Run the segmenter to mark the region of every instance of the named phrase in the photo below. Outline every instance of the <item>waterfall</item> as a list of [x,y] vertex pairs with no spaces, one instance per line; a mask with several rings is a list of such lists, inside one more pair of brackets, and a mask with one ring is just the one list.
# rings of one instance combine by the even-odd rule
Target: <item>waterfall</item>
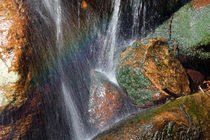
[[[116,65],[115,67],[114,55],[116,50],[119,46],[119,42],[123,42],[123,40],[118,41],[118,37],[120,37],[120,35],[118,32],[120,29],[119,23],[121,22],[120,19],[121,14],[120,9],[121,0],[117,0],[113,1],[113,3],[114,7],[112,8],[114,9],[112,14],[111,19],[108,25],[108,28],[106,32],[106,35],[101,34],[98,30],[100,38],[104,41],[103,44],[100,49],[100,54],[98,58],[98,64],[96,70],[97,70],[104,73],[108,76],[110,80],[117,84],[115,73]],[[146,7],[142,0],[133,0],[131,1],[132,13],[132,18],[133,22],[132,24],[130,40],[122,45],[122,43],[120,47],[122,47],[120,48],[131,45],[132,43],[138,39],[139,35],[139,30],[141,30],[140,36],[144,36],[145,34],[145,30],[146,24],[145,20],[146,16]],[[142,24],[142,26],[139,25],[140,21]],[[142,15],[142,19],[140,19],[140,15]],[[138,28],[142,27],[141,28],[141,29]]]
[[[91,5],[88,5],[88,8],[84,9],[81,8],[81,1],[77,0],[34,0],[34,3],[37,4],[37,10],[42,21],[37,20],[38,23],[37,28],[41,31],[37,34],[42,36],[40,37],[44,47],[48,51],[49,59],[47,62],[47,69],[49,72],[49,80],[52,80],[51,88],[56,90],[54,94],[60,99],[54,99],[59,102],[55,109],[60,109],[55,116],[58,116],[55,125],[50,125],[55,121],[49,116],[47,116],[48,125],[46,129],[50,129],[47,135],[52,139],[53,137],[58,135],[57,130],[60,129],[59,135],[62,139],[85,140],[96,134],[100,130],[96,130],[89,122],[88,105],[89,98],[90,78],[89,72],[93,69],[95,69],[105,74],[109,79],[111,81],[117,84],[115,73],[116,65],[115,59],[116,51],[120,50],[126,46],[129,46],[132,42],[138,38],[140,26],[139,22],[144,23],[144,27],[146,23],[139,18],[143,11],[143,4],[141,0],[133,0],[131,5],[132,9],[130,17],[133,25],[128,29],[133,33],[127,37],[131,40],[125,43],[121,37],[120,30],[123,28],[121,24],[121,17],[125,15],[121,10],[123,1],[119,0],[113,0],[110,10],[111,14],[103,13],[103,20],[100,19],[100,16],[94,8],[91,9]],[[127,103],[123,103],[126,104],[120,117],[120,114],[116,120],[118,121],[136,110],[131,107],[126,108]],[[45,24],[43,27],[48,27],[46,34],[44,28],[40,29],[40,25]],[[56,125],[59,124],[62,118],[62,124],[56,129]],[[49,32],[50,36],[45,40]]]
[[107,32],[105,37],[104,38],[104,43],[100,52],[100,54],[98,62],[99,64],[97,69],[107,74],[110,79],[111,80],[115,83],[117,83],[115,76],[115,69],[114,58],[115,48],[117,44],[117,36],[118,24],[120,12],[120,6],[121,0],[115,0],[113,4],[114,5],[114,9],[111,20],[109,24]]
[[[62,9],[61,0],[45,0],[43,1],[46,8],[53,20],[54,20],[56,28],[56,47],[58,51],[57,53],[58,57],[58,71],[60,71],[61,87],[61,93],[63,96],[64,103],[65,107],[65,114],[70,128],[72,128],[71,132],[71,138],[74,140],[83,140],[85,136],[84,128],[84,124],[82,122],[82,118],[79,112],[76,104],[72,94],[73,91],[70,86],[69,88],[67,85],[68,85],[68,81],[65,78],[65,72],[63,68],[64,67],[62,63],[62,51],[64,43],[63,36],[63,31],[62,18],[63,14],[62,13]],[[78,12],[78,17],[79,15],[79,10]],[[79,16],[78,19],[79,21]]]

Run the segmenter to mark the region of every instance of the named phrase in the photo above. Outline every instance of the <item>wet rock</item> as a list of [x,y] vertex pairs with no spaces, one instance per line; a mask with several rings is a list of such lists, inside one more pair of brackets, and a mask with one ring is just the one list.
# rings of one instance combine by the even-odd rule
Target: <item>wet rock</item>
[[191,60],[193,59],[206,60],[210,58],[210,54],[208,50],[210,42],[210,32],[208,28],[210,11],[209,5],[203,8],[197,9],[197,10],[193,8],[191,3],[188,3],[179,10],[173,14],[173,16],[157,28],[154,32],[147,36],[148,37],[162,37],[166,39],[169,43],[169,47],[172,49],[176,48],[177,54],[183,56],[184,60],[185,59],[187,58]]
[[177,99],[171,102],[156,108],[142,112],[136,115],[134,115],[120,122],[112,128],[100,134],[93,139],[96,140],[107,140],[112,139],[119,140],[124,139],[122,140],[127,140],[134,139],[132,140],[147,139],[207,139],[210,137],[209,132],[209,119],[210,95],[205,93],[198,93],[196,94],[190,95],[183,97]]
[[16,1],[10,0],[2,0],[0,4],[0,74],[1,72],[0,79],[0,114],[3,112],[5,107],[9,110],[14,107],[17,108],[21,106],[27,99],[26,94],[27,88],[31,79],[30,67],[29,66],[29,60],[31,45],[29,39],[28,29],[29,27],[27,15],[27,11],[26,4],[21,0]]
[[108,79],[105,75],[101,73],[96,71],[92,71],[91,74],[91,85],[90,90],[89,109],[90,120],[96,127],[101,128],[103,128],[109,124],[119,112],[122,106],[122,99],[121,92],[117,86],[115,84],[108,80]]
[[140,105],[152,105],[170,96],[176,97],[180,96],[184,93],[186,95],[190,93],[189,82],[188,78],[184,69],[178,60],[171,55],[169,51],[167,42],[161,38],[156,39],[151,39],[138,41],[134,43],[131,47],[121,54],[121,58],[120,63],[117,70],[117,79],[120,85],[125,88],[130,98],[135,104]]

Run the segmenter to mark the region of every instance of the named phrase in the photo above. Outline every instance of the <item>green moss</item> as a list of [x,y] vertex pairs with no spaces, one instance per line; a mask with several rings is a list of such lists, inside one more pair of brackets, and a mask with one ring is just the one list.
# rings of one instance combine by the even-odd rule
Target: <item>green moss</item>
[[118,73],[117,75],[117,79],[121,86],[125,88],[128,94],[128,95],[133,102],[138,105],[145,105],[143,104],[149,101],[151,102],[153,101],[152,94],[153,96],[153,91],[147,89],[150,85],[150,81],[140,72],[138,70],[129,68],[129,66],[124,66],[120,68]]
[[209,27],[210,19],[210,6],[196,10],[193,9],[190,3],[188,3],[175,13],[174,13],[171,25],[171,39],[170,36],[170,32],[168,28],[171,19],[169,19],[157,28],[153,34],[149,34],[147,38],[150,37],[154,38],[155,37],[162,37],[168,40],[170,48],[173,49],[173,45],[175,41],[178,45],[179,49],[179,53],[186,57],[189,57],[203,59],[208,59],[210,58],[210,54],[209,52],[205,52],[204,49],[200,49],[200,47],[208,47],[206,46],[210,44],[210,25]]

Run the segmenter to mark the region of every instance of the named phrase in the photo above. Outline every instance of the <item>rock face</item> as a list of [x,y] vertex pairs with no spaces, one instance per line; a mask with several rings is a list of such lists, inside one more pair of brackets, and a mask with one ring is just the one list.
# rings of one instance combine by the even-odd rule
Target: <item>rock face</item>
[[[37,85],[30,85],[32,75],[31,68],[31,52],[32,48],[29,31],[29,24],[27,8],[27,4],[22,0],[1,0],[0,5],[0,74],[0,135],[0,139],[16,139],[37,138],[38,134],[38,127],[41,131],[41,120],[40,116],[41,100],[39,93],[38,88],[33,88]],[[33,130],[33,135],[29,132],[32,130],[32,126],[37,128]],[[28,137],[27,135],[31,135]]]
[[164,99],[169,96],[177,97],[183,94],[187,95],[190,93],[189,82],[188,78],[184,69],[178,60],[170,54],[167,42],[161,38],[155,39],[143,40],[135,42],[131,47],[121,54],[121,58],[120,63],[118,67],[117,74],[117,79],[121,86],[125,88],[130,98],[135,104],[140,105],[149,105]]
[[102,133],[95,137],[94,140],[127,140],[134,139],[132,140],[155,139],[200,139],[207,139],[210,137],[209,132],[209,125],[210,121],[209,118],[210,98],[209,94],[201,93],[196,94],[187,96],[179,98],[174,101],[153,109],[140,113],[129,118],[121,122],[109,130]]
[[109,124],[114,118],[120,110],[122,106],[122,97],[119,88],[113,83],[108,80],[105,75],[101,73],[96,71],[92,71],[91,74],[91,84],[90,93],[89,108],[90,120],[95,126],[99,128],[103,128]]
[[28,86],[31,79],[31,75],[29,71],[29,58],[31,46],[29,39],[29,36],[27,32],[28,28],[27,9],[26,10],[25,5],[22,0],[19,0],[15,2],[12,0],[2,0],[0,4],[0,73],[2,73],[0,76],[0,115],[6,106],[8,110],[14,107],[20,107],[26,99],[26,91]]
[[[195,3],[196,0],[190,3],[189,3],[182,7],[179,11],[175,12],[171,18],[166,21],[161,25],[152,33],[148,35],[149,39],[151,36],[152,38],[157,37],[161,37],[165,38],[169,42],[170,48],[173,48],[174,44],[175,43],[176,43],[178,48],[177,50],[179,55],[181,55],[189,59],[199,59],[203,60],[208,59],[210,58],[209,48],[210,40],[210,32],[208,24],[209,24],[210,6],[208,1],[203,2],[204,5],[204,2],[206,7],[197,9],[198,8],[194,9],[192,5],[193,2]],[[198,4],[200,3],[202,6],[202,3],[197,0]]]

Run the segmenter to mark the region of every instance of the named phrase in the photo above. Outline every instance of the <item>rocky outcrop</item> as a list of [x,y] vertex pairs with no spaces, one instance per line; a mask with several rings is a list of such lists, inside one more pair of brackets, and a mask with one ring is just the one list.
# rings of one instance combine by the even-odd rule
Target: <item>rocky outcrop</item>
[[132,140],[155,139],[207,139],[210,137],[209,132],[209,122],[210,124],[209,118],[210,98],[209,94],[203,93],[199,93],[190,95],[176,99],[176,100],[156,108],[142,112],[116,124],[114,127],[100,134],[93,139],[96,140],[127,140],[134,139]]
[[166,21],[155,30],[153,34],[152,32],[148,37],[164,37],[169,43],[170,48],[173,49],[175,44],[177,52],[180,55],[185,57],[183,58],[205,60],[210,58],[209,48],[210,42],[210,34],[208,26],[209,22],[208,18],[210,14],[210,10],[208,1],[202,2],[207,6],[203,8],[199,8],[194,9],[192,5],[193,2],[195,3],[195,0],[191,3],[189,3],[182,7],[179,11],[175,12],[171,18]]
[[[32,67],[31,59],[32,43],[30,39],[29,27],[30,25],[28,17],[28,8],[27,3],[23,0],[1,0],[0,5],[0,74],[0,127],[0,139],[19,139],[34,138],[38,136],[38,132],[42,129],[41,124],[40,111],[42,99],[40,95],[39,89],[36,84],[31,85],[32,73],[31,67]],[[31,131],[33,127],[37,129],[33,129],[33,137]]]
[[115,84],[108,80],[108,78],[103,74],[99,72],[95,71],[91,71],[91,84],[90,91],[89,108],[90,120],[95,126],[99,128],[103,128],[107,126],[114,118],[119,112],[122,106],[122,97],[121,95],[122,93],[119,88]]
[[0,115],[6,106],[8,110],[14,107],[17,108],[21,106],[25,102],[27,98],[26,94],[31,77],[30,69],[29,64],[31,45],[29,39],[29,35],[27,31],[29,27],[27,15],[27,10],[26,6],[22,0],[15,1],[11,0],[2,0],[0,4],[0,72],[2,73],[0,76]]
[[182,95],[186,95],[190,93],[189,82],[188,78],[184,69],[180,63],[169,51],[168,45],[166,41],[161,38],[156,39],[151,39],[138,41],[134,43],[131,47],[121,54],[121,58],[120,63],[118,67],[117,74],[117,79],[120,85],[127,91],[128,95],[133,102],[138,105],[151,105],[172,96],[176,98]]

